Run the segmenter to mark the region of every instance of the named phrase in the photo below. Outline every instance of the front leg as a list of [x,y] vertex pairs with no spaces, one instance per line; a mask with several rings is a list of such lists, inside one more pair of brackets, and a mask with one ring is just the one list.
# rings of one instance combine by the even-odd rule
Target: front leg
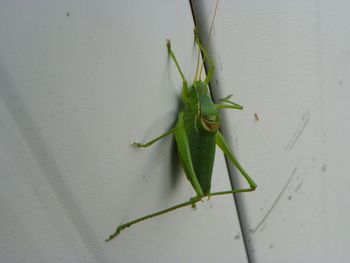
[[226,108],[242,110],[243,108],[244,107],[240,105],[230,100],[229,100],[232,96],[232,94],[229,95],[219,101],[223,102],[228,104],[215,104],[218,109],[222,108]]
[[143,143],[134,142],[130,144],[131,146],[136,147],[148,147],[152,145],[152,144],[165,137],[168,135],[169,135],[175,132],[176,131],[176,127],[172,129],[150,141],[146,143],[142,144]]

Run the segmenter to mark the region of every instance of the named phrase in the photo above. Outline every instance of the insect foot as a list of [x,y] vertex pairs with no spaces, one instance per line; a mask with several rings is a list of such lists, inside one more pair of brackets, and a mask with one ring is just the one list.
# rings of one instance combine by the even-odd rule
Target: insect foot
[[129,144],[131,147],[136,147],[134,148],[141,147],[143,146],[143,144],[137,142],[133,142]]
[[171,44],[170,39],[166,39],[166,42],[168,53],[171,53]]
[[190,200],[191,204],[191,206],[195,211],[197,207],[196,204],[196,203],[202,200],[202,197],[200,196],[194,196],[196,197],[192,197]]
[[122,224],[121,226],[119,226],[115,232],[115,234],[114,232],[111,236],[110,234],[110,237],[105,240],[107,242],[113,239],[120,234],[120,232],[125,228]]
[[191,206],[193,210],[196,210],[197,208],[196,203],[192,203]]

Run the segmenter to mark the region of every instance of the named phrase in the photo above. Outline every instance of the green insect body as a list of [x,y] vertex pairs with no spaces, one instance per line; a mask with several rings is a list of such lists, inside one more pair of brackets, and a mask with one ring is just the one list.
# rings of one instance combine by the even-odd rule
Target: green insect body
[[[189,142],[190,158],[192,162],[193,169],[201,189],[197,189],[192,183],[197,195],[206,195],[210,193],[212,171],[214,162],[216,144],[215,139],[215,135],[219,128],[220,124],[220,120],[219,113],[209,94],[208,86],[203,81],[197,81],[187,88],[187,96],[184,102],[186,108],[180,114],[177,127],[183,127],[187,136]],[[185,169],[186,176],[192,182],[191,174]],[[175,135],[176,141],[182,140],[175,130]],[[179,153],[181,161],[184,165],[183,154]],[[182,166],[187,167],[187,165]]]
[[[178,155],[186,175],[197,195],[188,201],[160,211],[144,216],[121,225],[116,230],[106,241],[113,239],[124,229],[144,220],[190,205],[193,206],[204,197],[254,191],[257,186],[235,158],[230,149],[226,141],[219,130],[220,126],[220,120],[219,109],[235,109],[242,110],[241,106],[229,100],[231,96],[227,96],[218,104],[214,103],[210,94],[208,85],[214,71],[214,64],[201,44],[199,38],[197,30],[195,28],[195,41],[198,47],[198,57],[201,51],[204,57],[203,61],[207,60],[210,66],[208,73],[203,82],[201,79],[201,69],[198,75],[199,59],[198,60],[196,74],[192,85],[188,85],[175,56],[171,48],[170,40],[167,40],[168,53],[174,62],[178,70],[183,82],[182,93],[181,98],[184,105],[184,110],[179,113],[176,126],[171,130],[144,144],[140,143],[131,144],[136,147],[148,147],[157,141],[170,134],[174,134],[177,145]],[[249,188],[231,190],[212,193],[210,191],[213,166],[214,162],[216,145],[222,150],[229,161],[231,161],[249,184]]]

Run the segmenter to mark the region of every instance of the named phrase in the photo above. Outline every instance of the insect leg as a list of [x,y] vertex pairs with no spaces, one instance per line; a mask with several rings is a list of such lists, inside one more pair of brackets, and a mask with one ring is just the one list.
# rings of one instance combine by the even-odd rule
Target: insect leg
[[122,230],[135,224],[140,222],[166,213],[189,205],[193,206],[203,198],[197,196],[192,198],[188,201],[171,207],[154,213],[139,218],[126,223],[119,226],[118,227],[114,233],[109,236],[105,241],[109,241],[119,235]]
[[[235,193],[234,191],[238,192],[242,192],[253,191],[255,190],[257,186],[256,184],[250,177],[240,164],[236,159],[229,148],[229,147],[226,141],[220,132],[218,131],[216,134],[216,143],[220,148],[226,156],[235,166],[239,171],[241,174],[247,181],[250,187],[250,189],[244,189],[232,190],[231,193]],[[229,193],[230,191],[226,192]]]
[[228,194],[235,194],[245,192],[250,192],[255,190],[256,189],[249,188],[245,188],[243,189],[235,189],[226,191],[210,193],[208,195],[209,198],[213,196],[223,195]]
[[136,142],[133,142],[131,145],[131,146],[136,147],[148,147],[152,145],[154,143],[170,134],[174,133],[177,128],[176,127],[172,129],[150,141],[144,144]]
[[195,41],[198,46],[202,52],[204,57],[203,60],[207,60],[210,66],[208,73],[204,81],[205,84],[208,84],[214,72],[215,68],[215,66],[212,60],[209,56],[207,52],[204,48],[200,42],[199,38],[198,31],[196,28],[194,31],[195,37]]
[[185,82],[187,87],[187,82],[181,70],[177,60],[174,53],[171,48],[171,43],[169,39],[166,40],[166,41],[168,52],[170,56],[174,62],[177,68],[184,84]]
[[244,107],[236,103],[231,101],[232,100],[228,100],[232,97],[232,94],[231,94],[220,100],[222,102],[227,103],[229,104],[216,104],[216,107],[219,108],[229,108],[242,110],[243,108]]
[[182,93],[181,97],[183,102],[185,103],[187,99],[187,81],[184,76],[179,65],[175,55],[171,48],[171,43],[169,39],[166,40],[166,41],[168,52],[170,56],[174,62],[178,70],[183,82]]
[[215,104],[215,106],[219,109],[235,109],[242,110],[243,108],[242,106],[237,104],[235,105],[219,104]]

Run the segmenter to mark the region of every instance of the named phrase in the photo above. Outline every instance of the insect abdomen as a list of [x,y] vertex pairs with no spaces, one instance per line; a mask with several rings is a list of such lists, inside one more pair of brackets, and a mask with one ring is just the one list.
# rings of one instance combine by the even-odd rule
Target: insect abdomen
[[212,172],[215,155],[215,150],[216,146],[215,141],[215,134],[196,132],[198,131],[193,131],[189,133],[191,157],[194,169],[200,185],[204,194],[210,193]]

